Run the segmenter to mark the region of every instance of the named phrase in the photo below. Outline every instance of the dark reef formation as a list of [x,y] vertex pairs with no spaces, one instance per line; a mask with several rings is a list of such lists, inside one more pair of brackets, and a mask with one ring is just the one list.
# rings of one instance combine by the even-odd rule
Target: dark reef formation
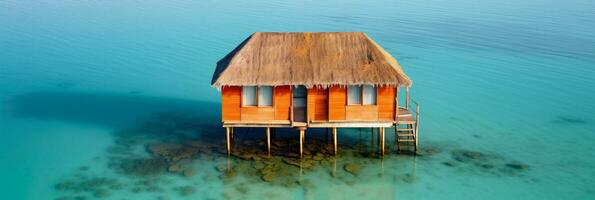
[[93,162],[81,167],[71,176],[57,183],[54,187],[60,196],[56,199],[98,199],[107,198],[123,192],[131,195],[148,193],[159,199],[172,199],[202,195],[205,189],[197,184],[197,180],[204,182],[221,182],[228,187],[224,192],[223,197],[235,197],[248,194],[254,185],[262,184],[302,190],[306,193],[312,192],[315,188],[314,182],[304,175],[311,173],[318,174],[317,179],[328,181],[334,184],[350,185],[381,180],[404,184],[413,184],[419,180],[410,166],[416,162],[421,165],[435,163],[437,158],[450,152],[450,159],[436,165],[451,168],[491,175],[518,176],[531,168],[526,164],[509,160],[500,155],[468,150],[448,150],[433,148],[422,148],[417,154],[391,154],[382,159],[377,156],[377,148],[369,134],[358,137],[343,137],[339,147],[339,155],[333,157],[333,147],[325,137],[324,130],[320,131],[313,130],[307,135],[303,159],[299,158],[295,129],[278,129],[271,145],[272,156],[267,154],[264,133],[260,134],[261,129],[237,129],[231,157],[227,159],[222,131],[217,123],[207,122],[196,116],[171,113],[162,113],[156,115],[135,127],[124,129],[114,132],[114,143],[106,150],[105,161],[111,171],[104,176],[97,176]]

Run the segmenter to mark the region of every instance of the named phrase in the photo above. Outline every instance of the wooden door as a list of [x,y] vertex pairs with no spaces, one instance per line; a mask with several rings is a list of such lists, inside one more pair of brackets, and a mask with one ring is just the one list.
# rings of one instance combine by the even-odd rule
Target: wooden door
[[307,89],[303,86],[298,86],[293,88],[293,115],[294,113],[293,120],[296,122],[306,122],[307,102]]

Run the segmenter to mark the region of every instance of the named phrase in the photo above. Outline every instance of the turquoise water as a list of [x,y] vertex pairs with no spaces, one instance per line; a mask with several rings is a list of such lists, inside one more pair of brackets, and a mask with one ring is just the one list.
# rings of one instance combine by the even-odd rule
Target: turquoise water
[[[0,195],[5,199],[253,199],[264,197],[280,199],[341,199],[346,198],[379,199],[595,199],[595,3],[591,1],[564,2],[545,0],[513,1],[460,0],[454,1],[242,1],[94,2],[10,1],[0,1]],[[264,155],[263,129],[237,130],[235,158],[225,158],[224,133],[219,124],[220,93],[209,85],[215,62],[255,31],[364,31],[396,57],[413,81],[412,97],[421,104],[422,114],[420,136],[422,149],[419,156],[395,154],[392,142],[386,144],[393,151],[383,159],[376,159],[376,145],[368,130],[339,130],[340,155],[336,158],[316,152],[328,153],[323,130],[308,130],[306,136],[309,155],[301,164],[294,159],[298,134],[293,130],[279,130],[274,140],[276,156],[268,160]],[[392,132],[388,131],[387,141],[392,141]]]

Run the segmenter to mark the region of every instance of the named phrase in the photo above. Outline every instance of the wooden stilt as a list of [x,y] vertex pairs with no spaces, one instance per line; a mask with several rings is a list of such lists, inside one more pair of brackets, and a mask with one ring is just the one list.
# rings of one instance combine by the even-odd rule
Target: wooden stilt
[[384,156],[385,152],[385,130],[384,128],[380,128],[379,131],[380,142],[381,156]]
[[271,136],[270,127],[267,127],[266,130],[267,147],[268,151],[268,156],[272,155],[271,154],[271,150],[270,137]]
[[303,156],[303,150],[304,134],[304,129],[302,128],[299,129],[300,133],[300,158],[304,157]]
[[230,153],[230,128],[228,127],[226,127],[226,142],[227,154],[229,157]]
[[337,155],[337,128],[335,127],[332,128],[332,133],[334,148],[334,155]]
[[378,147],[379,155],[383,155],[381,153],[381,134],[380,129],[379,127],[377,131],[378,135],[377,141],[378,143]]
[[306,142],[305,135],[305,131],[303,135],[302,134],[302,139],[304,143],[305,146],[305,140]]

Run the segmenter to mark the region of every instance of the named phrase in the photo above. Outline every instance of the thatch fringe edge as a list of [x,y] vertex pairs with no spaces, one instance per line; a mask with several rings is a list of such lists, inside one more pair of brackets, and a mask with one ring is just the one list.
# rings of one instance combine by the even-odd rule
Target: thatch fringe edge
[[410,85],[401,84],[395,83],[377,83],[375,84],[365,83],[347,84],[341,83],[330,83],[326,84],[253,84],[231,85],[227,85],[213,84],[212,87],[219,89],[223,88],[224,87],[245,86],[271,86],[275,87],[282,86],[304,86],[309,89],[312,88],[317,88],[328,89],[328,88],[337,86],[340,87],[344,87],[356,85],[358,86],[367,85],[372,85],[378,87],[388,86],[397,87],[410,87]]

